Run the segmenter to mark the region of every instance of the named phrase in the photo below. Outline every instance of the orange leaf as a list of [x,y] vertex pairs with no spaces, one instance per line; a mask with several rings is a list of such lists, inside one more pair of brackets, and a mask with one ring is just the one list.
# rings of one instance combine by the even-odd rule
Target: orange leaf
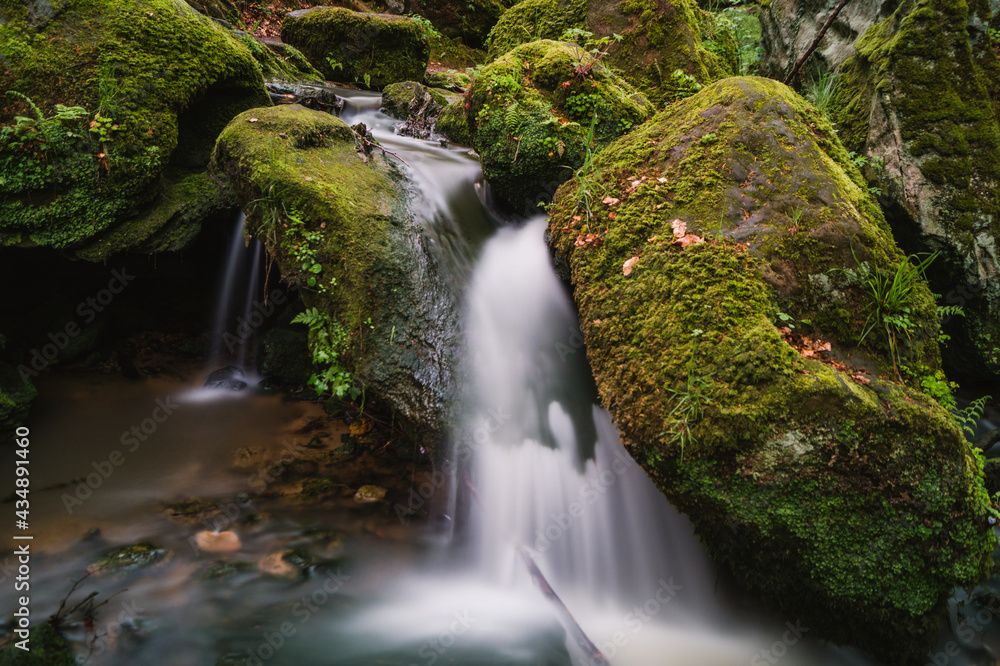
[[678,238],[684,237],[687,233],[687,226],[685,222],[679,219],[675,219],[671,224],[673,235]]
[[624,262],[623,267],[623,274],[628,277],[631,274],[633,266],[639,261],[639,256],[634,256]]
[[607,205],[611,205],[612,206],[617,204],[621,202],[620,201],[619,199],[608,196],[603,199],[603,203]]

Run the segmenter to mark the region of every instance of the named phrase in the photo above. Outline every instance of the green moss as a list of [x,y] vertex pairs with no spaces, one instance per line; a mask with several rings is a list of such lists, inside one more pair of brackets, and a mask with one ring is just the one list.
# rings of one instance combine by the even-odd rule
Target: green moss
[[429,59],[429,48],[419,25],[409,18],[391,15],[359,13],[343,8],[318,8],[289,14],[282,26],[282,39],[300,50],[327,79],[351,82],[364,82],[372,88],[380,89],[391,83],[410,80],[422,81]]
[[479,48],[483,46],[490,31],[503,13],[509,3],[498,0],[437,0],[433,2],[413,3],[411,10],[428,19],[446,39],[459,40],[470,47]]
[[307,58],[297,49],[290,45],[282,43],[271,45],[263,44],[251,36],[243,35],[240,40],[248,49],[260,66],[265,79],[272,80],[295,81],[324,81],[323,75],[311,65]]
[[87,572],[96,575],[108,575],[129,573],[150,567],[164,561],[168,556],[168,552],[149,543],[144,542],[124,547],[118,548],[101,557],[87,567]]
[[[76,246],[136,215],[136,210],[153,204],[161,187],[161,174],[171,160],[188,167],[203,167],[214,137],[235,113],[250,107],[269,103],[258,66],[245,47],[211,20],[169,0],[145,0],[135,3],[79,0],[61,3],[52,17],[30,22],[25,4],[4,0],[0,8],[7,20],[0,27],[0,48],[6,65],[0,72],[0,90],[15,90],[30,97],[44,115],[51,118],[58,104],[82,106],[87,114],[83,119],[37,123],[22,131],[6,130],[0,150],[0,244],[32,243],[59,248]],[[15,115],[34,117],[34,112],[17,97],[7,96],[0,107],[0,122],[11,123]],[[90,119],[99,115],[114,125],[103,140],[89,130]]]
[[[319,305],[350,331],[360,330],[363,318],[357,304],[366,302],[387,245],[389,230],[401,198],[398,172],[381,157],[371,156],[366,163],[355,149],[354,134],[348,126],[334,116],[293,105],[254,110],[237,117],[221,135],[213,158],[216,169],[235,186],[238,198],[245,203],[252,234],[259,235],[282,266],[284,278],[301,283],[306,305]],[[320,234],[313,248],[316,260],[326,268],[317,278],[326,283],[333,279],[338,287],[326,294],[307,286],[307,278],[315,276],[295,262],[297,237],[285,224],[276,224],[271,216],[276,210],[286,223],[286,212],[294,212],[305,224],[305,230]]]
[[597,38],[621,35],[621,40],[610,49],[607,60],[628,82],[642,91],[655,103],[666,103],[674,100],[676,86],[670,76],[679,69],[705,84],[725,74],[716,56],[705,49],[701,44],[702,17],[695,0],[629,0],[622,2],[613,0],[525,0],[504,13],[491,33],[488,48],[488,57],[493,61],[521,44],[542,39],[560,39],[564,31],[571,28],[580,28],[592,32]]
[[[948,592],[957,585],[973,585],[989,573],[993,540],[988,526],[981,466],[946,411],[916,388],[899,385],[868,362],[868,385],[792,349],[774,323],[778,311],[813,321],[809,336],[834,343],[834,351],[887,358],[882,342],[866,339],[866,350],[854,348],[865,321],[864,294],[850,275],[858,260],[888,271],[903,259],[861,176],[821,114],[785,86],[764,78],[723,79],[664,111],[636,131],[612,143],[595,158],[585,186],[595,194],[588,213],[578,180],[563,185],[557,196],[549,225],[550,243],[570,277],[602,403],[610,409],[630,451],[673,503],[691,517],[714,558],[763,599],[835,641],[856,644],[895,663],[916,657],[937,631]],[[938,365],[936,309],[926,284],[918,283],[913,301],[910,358],[932,368]],[[707,241],[685,247],[673,244],[675,219]],[[699,407],[694,411],[681,410],[680,395]]]
[[75,666],[76,662],[70,644],[51,623],[46,622],[32,628],[29,646],[31,651],[25,651],[18,648],[12,643],[0,650],[0,666]]
[[435,125],[435,131],[444,136],[454,143],[467,146],[472,146],[472,139],[466,118],[465,101],[461,99],[450,104],[443,110]]
[[[571,44],[544,40],[522,45],[484,68],[475,79],[469,91],[467,118],[474,146],[481,156],[484,173],[499,196],[517,211],[524,213],[537,211],[536,202],[548,200],[559,184],[584,162],[588,148],[596,151],[646,118],[650,108],[647,101],[584,50]],[[591,122],[594,134],[588,146]]]
[[165,179],[162,193],[148,212],[138,217],[127,220],[108,232],[101,234],[74,252],[76,256],[91,261],[105,261],[115,254],[128,249],[149,253],[176,251],[185,247],[200,233],[202,221],[215,212],[237,207],[231,190],[220,186],[214,182],[203,172],[177,172],[168,174]]

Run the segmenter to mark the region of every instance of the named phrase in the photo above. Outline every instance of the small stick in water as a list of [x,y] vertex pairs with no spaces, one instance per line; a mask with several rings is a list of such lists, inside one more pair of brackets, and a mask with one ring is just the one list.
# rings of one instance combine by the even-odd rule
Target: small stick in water
[[548,582],[540,570],[528,554],[523,546],[518,545],[517,549],[534,582],[542,592],[555,606],[570,627],[570,631],[577,644],[587,655],[590,664],[609,664],[606,658],[597,647],[586,635],[583,630],[573,617],[569,610]]

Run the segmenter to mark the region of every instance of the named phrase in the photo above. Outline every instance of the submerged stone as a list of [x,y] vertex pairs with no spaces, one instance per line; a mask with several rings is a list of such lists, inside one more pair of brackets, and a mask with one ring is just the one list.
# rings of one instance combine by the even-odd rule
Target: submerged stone
[[163,562],[169,556],[169,552],[147,542],[118,548],[101,557],[87,567],[87,572],[96,575],[110,575],[130,573],[136,571],[142,570]]
[[[938,368],[938,319],[932,294],[916,272],[905,304],[909,325],[894,348],[885,330],[863,334],[871,307],[863,275],[894,276],[905,261],[864,181],[824,117],[784,85],[764,78],[723,79],[657,115],[640,129],[610,145],[595,158],[586,181],[569,181],[558,193],[549,226],[550,244],[572,285],[601,401],[610,410],[628,449],[672,503],[689,516],[714,559],[767,604],[815,629],[815,636],[858,646],[892,663],[909,663],[926,653],[946,613],[946,599],[956,586],[973,586],[990,574],[993,545],[981,464],[947,411],[922,392],[917,381],[899,383],[895,366]],[[603,193],[587,212],[584,187]]]

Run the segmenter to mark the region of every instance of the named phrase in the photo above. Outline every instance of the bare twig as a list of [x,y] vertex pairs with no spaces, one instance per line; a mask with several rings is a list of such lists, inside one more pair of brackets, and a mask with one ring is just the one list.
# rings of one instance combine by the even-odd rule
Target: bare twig
[[803,55],[798,60],[783,81],[784,84],[788,85],[808,58],[817,47],[824,36],[842,9],[848,4],[849,0],[842,0],[835,8],[824,24],[815,38]]

